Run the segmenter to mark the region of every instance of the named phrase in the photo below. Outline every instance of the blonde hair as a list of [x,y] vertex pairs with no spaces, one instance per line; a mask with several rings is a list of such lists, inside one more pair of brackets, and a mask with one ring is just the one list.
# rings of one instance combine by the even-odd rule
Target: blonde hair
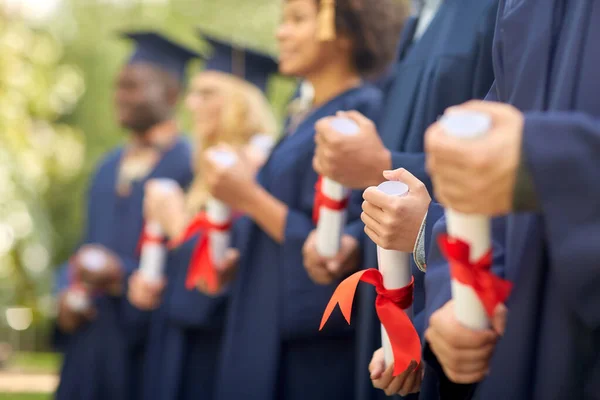
[[[188,211],[193,214],[201,210],[204,206],[208,197],[208,192],[205,186],[201,166],[202,153],[207,149],[220,143],[228,144],[238,150],[247,144],[253,136],[260,133],[275,136],[277,129],[276,120],[269,103],[261,90],[254,85],[234,75],[216,71],[210,71],[211,77],[219,80],[219,87],[226,99],[220,114],[219,126],[215,135],[205,139],[195,147],[194,166],[195,177],[188,192],[187,199]],[[206,72],[200,72],[200,76]]]

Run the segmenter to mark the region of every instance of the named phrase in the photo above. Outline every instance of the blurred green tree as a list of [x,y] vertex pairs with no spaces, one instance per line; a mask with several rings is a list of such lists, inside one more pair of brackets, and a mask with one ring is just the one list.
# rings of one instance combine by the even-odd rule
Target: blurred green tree
[[84,158],[84,148],[83,137],[80,132],[62,121],[61,117],[71,112],[84,91],[84,81],[81,71],[73,65],[62,63],[63,48],[52,34],[34,29],[21,18],[0,8],[0,107],[0,305],[18,305],[33,308],[36,319],[44,315],[51,315],[53,308],[49,294],[52,273],[51,262],[54,255],[52,215],[47,200],[52,193],[71,184],[78,175]]

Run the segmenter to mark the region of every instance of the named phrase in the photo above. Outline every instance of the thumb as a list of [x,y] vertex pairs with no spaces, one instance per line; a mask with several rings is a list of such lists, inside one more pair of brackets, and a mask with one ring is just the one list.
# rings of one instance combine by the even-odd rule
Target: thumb
[[422,185],[422,182],[407,170],[403,168],[400,168],[395,170],[389,171],[384,171],[383,175],[387,180],[396,181],[400,181],[406,184],[409,188],[409,190],[415,189]]
[[370,379],[375,380],[380,379],[385,371],[385,363],[384,358],[381,353],[383,352],[379,348],[374,354],[370,364],[369,363]]

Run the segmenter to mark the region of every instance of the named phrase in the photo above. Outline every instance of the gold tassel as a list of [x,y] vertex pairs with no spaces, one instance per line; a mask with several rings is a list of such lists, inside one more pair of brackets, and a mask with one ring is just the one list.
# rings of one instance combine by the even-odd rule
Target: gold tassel
[[335,0],[321,0],[320,4],[320,8],[318,16],[318,39],[321,41],[331,41],[336,39],[336,30],[335,21],[336,17],[335,8]]

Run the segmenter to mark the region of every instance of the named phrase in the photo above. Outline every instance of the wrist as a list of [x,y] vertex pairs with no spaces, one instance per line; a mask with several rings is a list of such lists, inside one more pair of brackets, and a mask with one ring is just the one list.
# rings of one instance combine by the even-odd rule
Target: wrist
[[256,209],[261,203],[261,198],[263,194],[263,190],[262,187],[253,182],[248,192],[248,195],[243,203],[242,203],[240,211],[246,214],[250,215],[254,215]]

